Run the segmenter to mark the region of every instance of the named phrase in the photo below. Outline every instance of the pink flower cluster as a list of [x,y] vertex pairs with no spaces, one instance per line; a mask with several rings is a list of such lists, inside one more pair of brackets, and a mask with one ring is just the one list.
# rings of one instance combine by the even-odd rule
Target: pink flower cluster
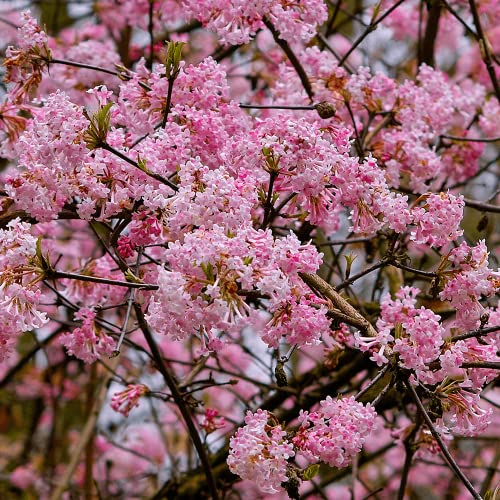
[[245,420],[245,426],[239,429],[230,440],[230,449],[227,461],[230,471],[244,479],[248,479],[258,484],[261,491],[269,493],[278,493],[281,489],[281,483],[287,482],[287,460],[295,455],[292,444],[286,438],[286,432],[267,411],[259,410],[255,413],[248,411]]
[[132,409],[139,406],[139,401],[141,397],[149,392],[149,388],[143,384],[128,384],[125,390],[115,393],[112,398],[110,405],[113,410],[120,413],[126,417],[127,417]]
[[476,246],[472,247],[463,242],[449,253],[444,263],[452,266],[452,270],[448,270],[443,274],[446,278],[443,289],[440,293],[441,300],[448,300],[456,310],[456,315],[454,326],[463,331],[476,328],[482,316],[486,311],[479,301],[483,297],[489,297],[495,294],[500,285],[498,272],[488,267],[488,251],[483,239]]
[[298,276],[298,272],[315,272],[321,263],[321,256],[312,245],[301,245],[295,235],[275,241],[270,232],[242,226],[233,232],[215,224],[210,230],[202,227],[185,235],[184,240],[169,244],[165,254],[170,270],[158,267],[158,278],[159,290],[154,292],[149,305],[147,320],[155,330],[177,339],[187,338],[197,333],[203,341],[207,335],[211,351],[221,344],[212,337],[217,330],[236,334],[245,326],[252,325],[257,328],[263,313],[245,302],[245,293],[258,292],[267,302],[267,308],[274,315],[262,332],[262,339],[270,346],[276,347],[283,334],[289,343],[301,345],[315,343],[329,328],[325,307],[310,292]]
[[36,255],[36,239],[31,233],[31,225],[16,218],[7,224],[7,229],[0,229],[0,360],[3,361],[9,354],[13,345],[20,333],[41,327],[49,321],[45,313],[40,311],[38,307],[41,297],[41,292],[39,282],[43,274]]
[[272,414],[259,409],[256,413],[247,412],[244,427],[238,429],[235,435],[231,438],[229,455],[227,462],[232,472],[255,483],[262,492],[275,493],[281,489],[281,484],[289,480],[286,474],[288,460],[296,455],[302,455],[311,463],[322,462],[337,468],[346,467],[361,450],[365,440],[374,428],[376,413],[370,405],[364,406],[352,397],[335,399],[328,397],[320,403],[320,408],[313,412],[301,411],[299,417],[300,427],[288,435]]
[[379,366],[390,361],[384,354],[388,345],[397,354],[400,366],[414,371],[419,380],[427,381],[429,375],[429,364],[440,356],[444,339],[445,331],[440,322],[441,317],[425,307],[416,308],[418,288],[404,287],[397,292],[395,301],[388,294],[381,300],[381,315],[377,323],[378,334],[376,338],[361,337],[358,333],[356,336],[358,345],[361,350],[373,349],[372,358]]
[[264,26],[263,18],[267,17],[276,27],[283,39],[293,41],[298,39],[308,41],[314,36],[317,27],[327,19],[327,11],[325,3],[321,0],[283,1],[277,2],[270,0],[259,0],[248,2],[241,0],[222,1],[218,0],[188,0],[183,3],[187,14],[200,20],[210,29],[216,32],[222,43],[234,45],[247,43],[256,32]]
[[101,330],[96,323],[96,316],[95,312],[87,308],[81,308],[74,316],[76,320],[82,320],[82,325],[60,336],[59,341],[67,350],[68,354],[72,355],[80,359],[86,363],[92,363],[104,356],[111,356],[115,348],[115,343],[113,339]]
[[417,227],[410,234],[410,238],[418,244],[425,244],[438,247],[443,246],[451,241],[455,241],[458,237],[462,235],[463,231],[458,229],[463,216],[464,201],[462,195],[456,196],[449,193],[441,193],[437,194],[430,194],[420,197],[426,201],[423,207],[414,207],[411,211],[413,222]]
[[341,468],[349,465],[353,457],[359,453],[366,439],[372,431],[375,423],[376,411],[369,405],[365,406],[357,401],[352,397],[333,399],[329,396],[324,400],[320,402],[320,408],[313,412],[301,411],[299,418],[301,424],[292,441],[296,449],[296,453],[303,454],[311,463],[323,462],[333,467]]

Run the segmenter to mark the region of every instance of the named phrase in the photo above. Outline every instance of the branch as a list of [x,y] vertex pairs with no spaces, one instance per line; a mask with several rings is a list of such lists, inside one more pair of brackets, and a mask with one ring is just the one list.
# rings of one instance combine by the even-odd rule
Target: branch
[[425,64],[434,67],[435,65],[435,60],[434,55],[436,38],[438,33],[440,16],[441,16],[441,0],[431,0],[428,14],[428,18],[425,31],[421,52],[419,55],[419,60],[418,65]]
[[177,192],[179,188],[174,184],[170,181],[159,174],[155,173],[140,167],[139,163],[133,160],[114,148],[105,143],[100,145],[101,148],[109,152],[138,169],[150,177],[151,177],[168,186],[172,189]]
[[288,58],[290,62],[296,71],[307,94],[312,103],[314,99],[314,93],[307,75],[305,71],[297,57],[290,47],[287,41],[280,38],[279,34],[273,25],[267,17],[263,17],[263,22],[273,35],[275,41],[281,48],[284,52]]
[[[318,292],[331,301],[334,306],[343,314],[343,321],[358,328],[371,337],[377,337],[377,332],[376,331],[369,321],[365,318],[352,306],[329,284],[317,275],[308,273],[299,273],[299,275],[304,282],[313,290]],[[335,310],[331,312],[335,315]]]
[[477,362],[466,362],[462,363],[461,368],[480,368],[491,369],[500,370],[500,362],[488,361],[479,361]]
[[129,288],[134,289],[138,288],[146,290],[159,290],[159,285],[144,283],[140,283],[124,281],[114,280],[106,278],[92,276],[54,270],[49,272],[48,279],[71,279],[81,281],[93,282],[96,283]]
[[339,67],[345,64],[346,60],[371,32],[375,30],[378,24],[389,15],[406,0],[399,0],[376,20],[373,20],[363,33],[359,36],[339,62],[338,65]]
[[415,389],[411,383],[403,378],[403,382],[411,394],[431,433],[441,450],[450,467],[457,476],[467,488],[475,500],[483,500],[481,496],[476,491],[473,486],[461,470],[451,455],[445,444],[436,430],[432,421],[424,407]]
[[183,418],[187,427],[190,437],[198,454],[213,500],[217,500],[219,497],[215,481],[205,448],[195,425],[189,408],[184,400],[175,380],[162,356],[145,319],[141,306],[134,302],[134,308],[139,326],[143,333],[152,355],[157,365],[158,369],[162,375]]
[[493,66],[491,55],[491,46],[484,33],[481,23],[479,14],[474,0],[469,0],[469,3],[475,26],[480,50],[481,56],[485,64],[498,101],[500,102],[500,87],[496,75],[495,69]]

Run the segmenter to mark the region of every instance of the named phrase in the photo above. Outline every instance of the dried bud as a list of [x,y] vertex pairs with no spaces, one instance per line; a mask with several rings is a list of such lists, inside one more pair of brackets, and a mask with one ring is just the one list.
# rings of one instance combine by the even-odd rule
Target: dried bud
[[284,362],[282,361],[278,361],[278,362],[275,369],[275,374],[277,385],[280,387],[284,387],[288,385],[287,377],[284,368]]
[[319,116],[323,119],[327,119],[332,117],[336,114],[336,110],[332,104],[326,101],[323,101],[315,105],[315,108]]

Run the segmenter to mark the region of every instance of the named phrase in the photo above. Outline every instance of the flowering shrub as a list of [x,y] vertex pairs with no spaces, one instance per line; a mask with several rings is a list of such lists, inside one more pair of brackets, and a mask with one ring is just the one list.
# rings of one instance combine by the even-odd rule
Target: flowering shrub
[[500,329],[497,218],[500,127],[500,39],[498,2],[328,2],[321,0],[92,1],[80,3],[33,2],[32,12],[1,6],[3,69],[0,96],[0,411],[0,498],[311,498],[494,498],[498,477]]

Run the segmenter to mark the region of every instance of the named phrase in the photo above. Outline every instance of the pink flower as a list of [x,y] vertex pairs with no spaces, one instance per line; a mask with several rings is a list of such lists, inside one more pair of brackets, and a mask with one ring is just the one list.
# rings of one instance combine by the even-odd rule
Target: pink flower
[[267,493],[278,493],[281,489],[281,483],[286,482],[287,460],[295,455],[293,448],[286,438],[286,433],[269,412],[260,409],[255,413],[247,412],[245,419],[245,426],[239,429],[230,440],[230,448],[227,462],[231,472],[238,475],[243,479],[247,479],[257,484],[260,490]]
[[214,431],[223,427],[226,425],[224,417],[219,417],[219,413],[218,410],[210,408],[206,408],[204,416],[200,424],[200,428],[201,426],[208,435]]
[[93,363],[102,356],[110,356],[114,353],[115,343],[111,337],[100,331],[95,322],[95,312],[87,308],[81,308],[75,315],[75,319],[82,320],[82,326],[74,329],[73,331],[64,334],[59,338],[59,342],[65,347],[69,355],[73,355],[86,363]]
[[139,406],[139,401],[141,397],[149,392],[149,388],[145,385],[141,384],[129,384],[126,389],[120,392],[116,392],[111,399],[111,408],[127,417],[132,409]]
[[439,247],[457,239],[464,232],[458,228],[463,216],[464,201],[462,195],[457,197],[449,193],[445,193],[441,192],[440,194],[430,194],[422,196],[419,200],[425,200],[425,207],[416,207],[411,210],[413,222],[418,227],[410,233],[410,238],[418,244],[426,244]]
[[376,415],[375,411],[370,405],[364,406],[351,397],[334,400],[329,395],[326,400],[320,401],[320,409],[310,413],[301,410],[299,418],[301,425],[292,441],[298,453],[302,454],[311,462],[322,461],[333,467],[346,467],[354,456],[360,452],[365,440],[373,429]]

